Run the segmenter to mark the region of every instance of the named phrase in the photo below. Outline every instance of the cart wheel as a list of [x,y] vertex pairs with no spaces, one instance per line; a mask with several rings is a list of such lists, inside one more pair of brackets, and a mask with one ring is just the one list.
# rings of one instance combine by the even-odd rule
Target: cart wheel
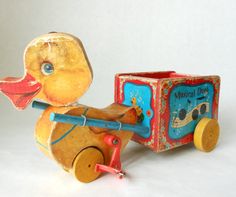
[[96,164],[104,164],[104,157],[102,153],[99,149],[93,147],[89,147],[83,150],[77,155],[73,164],[73,173],[77,180],[78,180],[81,182],[87,183],[92,181],[98,178],[98,176],[102,173],[100,172],[96,172],[95,169]]
[[208,118],[204,118],[200,120],[195,129],[194,134],[194,144],[197,149],[202,150],[200,151],[208,152],[212,151],[215,147],[217,143],[219,135],[219,125],[217,120]]

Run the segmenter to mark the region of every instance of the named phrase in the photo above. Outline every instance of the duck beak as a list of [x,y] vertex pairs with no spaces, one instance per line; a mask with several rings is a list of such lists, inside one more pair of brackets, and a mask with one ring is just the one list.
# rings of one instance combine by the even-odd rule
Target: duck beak
[[41,84],[35,80],[35,78],[30,75],[31,74],[26,73],[25,77],[21,78],[8,77],[2,80],[0,80],[0,92],[1,92],[8,97],[15,106],[17,109],[21,110],[25,109],[32,100],[39,92],[41,88]]

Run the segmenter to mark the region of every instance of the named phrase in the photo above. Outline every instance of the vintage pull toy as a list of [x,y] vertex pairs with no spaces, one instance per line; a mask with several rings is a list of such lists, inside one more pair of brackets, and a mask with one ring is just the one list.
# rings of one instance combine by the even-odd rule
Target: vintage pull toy
[[35,137],[39,149],[49,157],[55,160],[67,171],[71,171],[80,182],[90,182],[96,179],[103,171],[118,175],[121,179],[125,174],[122,170],[120,158],[120,153],[131,139],[147,147],[156,152],[164,151],[193,141],[197,149],[208,152],[215,148],[219,134],[219,126],[217,122],[220,80],[219,76],[194,76],[181,74],[171,71],[163,72],[129,73],[117,74],[115,78],[115,103],[103,109],[98,109],[78,104],[77,100],[86,92],[92,81],[93,73],[81,41],[74,36],[64,33],[50,33],[34,39],[27,47],[24,54],[25,74],[23,79],[9,77],[0,81],[0,91],[7,96],[18,109],[24,109],[34,98],[45,102],[33,101],[32,107],[44,110],[36,125]]

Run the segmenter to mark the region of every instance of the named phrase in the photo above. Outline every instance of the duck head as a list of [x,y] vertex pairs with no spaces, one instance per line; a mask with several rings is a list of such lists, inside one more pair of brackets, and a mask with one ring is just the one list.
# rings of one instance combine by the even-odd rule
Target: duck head
[[77,101],[86,91],[89,87],[92,81],[92,70],[81,41],[77,38],[71,35],[64,33],[50,33],[38,37],[29,43],[25,50],[24,54],[25,76],[21,78],[8,77],[0,81],[0,91],[10,99],[17,109],[24,109],[34,98],[42,100],[54,106],[66,106]]

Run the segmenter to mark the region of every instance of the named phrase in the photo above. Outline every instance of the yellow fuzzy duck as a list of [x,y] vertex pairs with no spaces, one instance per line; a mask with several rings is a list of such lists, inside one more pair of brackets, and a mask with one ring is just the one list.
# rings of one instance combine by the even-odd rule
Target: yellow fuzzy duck
[[[96,179],[103,172],[108,172],[116,174],[121,178],[124,174],[121,169],[120,158],[120,152],[127,144],[133,134],[129,129],[122,129],[124,124],[131,126],[137,123],[137,114],[134,108],[116,104],[113,104],[103,109],[98,109],[78,104],[77,101],[86,91],[89,87],[92,81],[93,73],[84,49],[80,40],[74,36],[64,33],[51,33],[40,36],[29,43],[25,50],[24,56],[25,74],[24,78],[19,78],[9,77],[0,81],[0,91],[7,96],[18,109],[24,109],[34,99],[39,99],[46,103],[33,102],[33,106],[40,108],[44,110],[36,125],[35,137],[38,146],[41,151],[58,162],[66,171],[72,172],[79,181],[84,182],[90,182]],[[111,127],[97,126],[96,125],[104,122]],[[60,120],[60,115],[63,115],[64,120]]]

